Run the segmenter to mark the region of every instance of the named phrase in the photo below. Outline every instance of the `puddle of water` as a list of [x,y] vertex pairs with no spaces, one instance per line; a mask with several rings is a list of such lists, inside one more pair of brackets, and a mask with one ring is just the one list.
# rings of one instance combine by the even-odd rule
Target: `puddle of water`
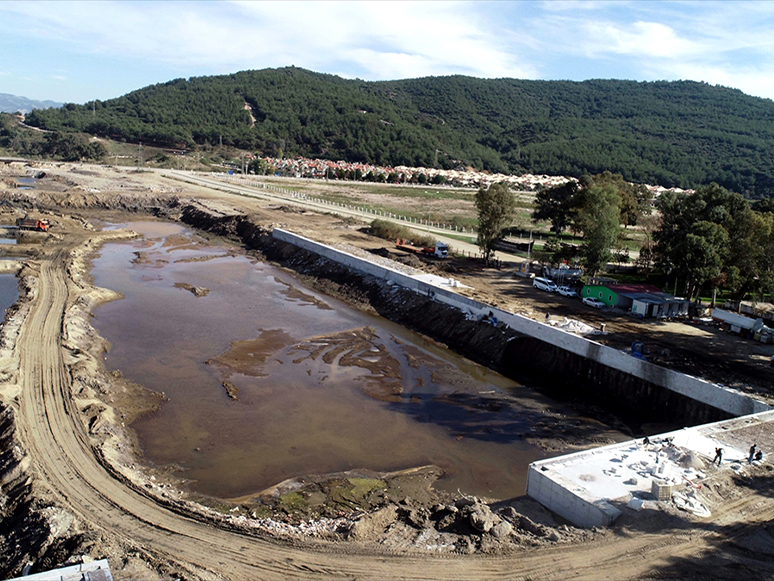
[[4,314],[18,299],[18,281],[15,275],[11,274],[0,274],[0,311]]
[[[291,477],[363,468],[386,472],[426,464],[438,464],[448,475],[438,483],[441,488],[504,499],[524,494],[527,464],[548,454],[514,436],[545,420],[540,411],[546,399],[487,369],[470,362],[389,321],[361,313],[336,300],[306,289],[284,272],[215,247],[179,225],[153,222],[124,225],[144,234],[145,239],[105,245],[92,270],[96,284],[121,292],[126,298],[97,307],[94,325],[112,346],[105,363],[132,380],[167,395],[171,401],[133,424],[147,460],[157,464],[176,464],[197,492],[222,497],[235,497],[252,493]],[[527,398],[524,408],[502,407],[487,397],[494,389]],[[228,383],[239,399],[230,400],[222,382]]]

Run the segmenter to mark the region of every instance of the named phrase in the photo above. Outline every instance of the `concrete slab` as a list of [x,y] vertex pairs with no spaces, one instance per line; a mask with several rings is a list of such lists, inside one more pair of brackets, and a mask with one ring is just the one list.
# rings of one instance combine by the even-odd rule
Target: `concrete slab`
[[18,581],[22,580],[27,581],[113,581],[113,579],[108,562],[105,558],[100,560],[94,561],[25,576],[9,580],[10,581]]
[[[531,463],[529,470],[527,493],[549,509],[579,526],[587,527],[611,524],[620,513],[612,501],[624,504],[635,498],[651,500],[654,481],[673,486],[676,491],[689,492],[700,487],[715,457],[715,448],[724,448],[720,469],[740,471],[747,464],[749,447],[754,443],[766,454],[774,454],[774,411],[769,411],[738,418],[679,430],[649,437],[649,444],[639,439]],[[696,515],[704,511],[697,507]]]
[[438,276],[430,273],[424,273],[422,274],[412,275],[412,278],[429,284],[445,288],[471,288],[470,286],[462,284],[462,283],[452,278]]

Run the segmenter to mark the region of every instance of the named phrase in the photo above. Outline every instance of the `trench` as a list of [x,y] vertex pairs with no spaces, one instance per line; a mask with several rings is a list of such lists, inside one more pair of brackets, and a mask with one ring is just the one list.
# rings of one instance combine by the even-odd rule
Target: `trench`
[[[158,411],[139,418],[132,425],[139,438],[145,460],[155,466],[172,466],[192,492],[222,498],[234,498],[252,494],[287,479],[355,470],[389,472],[429,464],[440,466],[444,473],[435,488],[452,492],[459,490],[489,498],[506,499],[524,494],[528,464],[559,452],[555,445],[550,452],[543,445],[569,425],[565,440],[600,438],[613,442],[626,436],[570,409],[383,317],[352,308],[341,300],[309,288],[283,270],[210,243],[176,223],[137,223],[127,226],[145,235],[142,240],[106,244],[92,263],[95,284],[122,293],[125,298],[97,307],[92,324],[112,344],[105,356],[105,366],[154,391],[163,392],[169,400]],[[463,325],[459,313],[439,310],[437,324],[459,329],[455,341],[487,343],[492,333],[481,324]],[[396,288],[390,291],[396,313],[403,308],[417,316],[439,306]]]

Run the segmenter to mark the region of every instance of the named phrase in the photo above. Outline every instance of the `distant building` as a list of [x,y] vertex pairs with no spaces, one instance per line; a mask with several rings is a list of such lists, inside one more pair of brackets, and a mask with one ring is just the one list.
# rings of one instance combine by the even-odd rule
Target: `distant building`
[[648,284],[618,284],[593,281],[597,284],[586,284],[582,291],[582,297],[593,297],[600,300],[610,307],[615,307],[632,313],[641,317],[655,317],[659,318],[687,316],[690,302],[689,300],[675,297],[667,293],[662,292],[659,288]]

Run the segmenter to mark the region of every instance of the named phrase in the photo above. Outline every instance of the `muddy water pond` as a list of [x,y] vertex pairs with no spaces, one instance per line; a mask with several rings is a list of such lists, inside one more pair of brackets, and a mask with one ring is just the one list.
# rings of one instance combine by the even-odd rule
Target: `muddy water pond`
[[6,312],[18,299],[18,280],[14,274],[0,274],[0,320],[1,322]]
[[[93,263],[94,283],[122,293],[125,298],[97,307],[93,325],[112,345],[104,360],[108,369],[120,369],[125,377],[169,397],[159,410],[133,422],[146,460],[155,465],[174,465],[195,492],[230,499],[253,493],[292,477],[357,469],[392,471],[431,463],[446,471],[437,487],[495,498],[510,498],[524,494],[527,464],[548,454],[523,436],[556,419],[545,415],[551,401],[408,330],[309,289],[286,272],[211,243],[177,224],[147,222],[122,225],[143,234],[142,239],[106,245]],[[601,427],[583,419],[587,428],[602,431]]]

